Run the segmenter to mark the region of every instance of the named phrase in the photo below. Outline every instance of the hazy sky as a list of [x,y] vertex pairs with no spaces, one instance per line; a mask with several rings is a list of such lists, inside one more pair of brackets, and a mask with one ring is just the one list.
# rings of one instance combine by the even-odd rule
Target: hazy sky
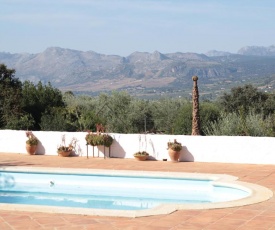
[[0,0],[0,52],[9,52],[13,53],[22,52],[34,53],[43,52],[46,48],[55,46],[86,51],[90,50],[104,54],[115,54],[126,56],[136,51],[147,52],[159,51],[163,53],[178,52],[189,52],[204,53],[210,50],[228,51],[234,53],[244,46],[250,45],[265,46],[275,45],[275,0],[270,0]]

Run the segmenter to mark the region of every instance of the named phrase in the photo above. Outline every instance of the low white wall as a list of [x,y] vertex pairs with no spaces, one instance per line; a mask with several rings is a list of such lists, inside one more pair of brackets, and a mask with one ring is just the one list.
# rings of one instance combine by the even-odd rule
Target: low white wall
[[[169,159],[167,151],[167,142],[176,139],[183,144],[183,148],[180,161],[211,162],[240,163],[265,164],[275,164],[275,137],[269,137],[217,136],[198,136],[176,135],[137,134],[119,134],[111,133],[110,135],[115,139],[110,149],[111,157],[124,158],[133,158],[133,154],[138,151],[146,150],[150,154],[151,158],[158,160]],[[86,157],[87,153],[87,148],[85,138],[87,132],[55,132],[33,131],[34,135],[38,138],[40,142],[37,150],[37,154],[53,155],[57,155],[57,147],[62,143],[62,135],[65,135],[67,145],[73,137],[77,139],[76,154],[80,156]],[[0,130],[0,153],[19,153],[26,154],[25,143],[27,139],[25,131],[5,130]],[[94,155],[103,157],[104,147],[94,148]],[[93,156],[93,147],[88,146],[89,157]],[[105,147],[105,154],[109,157],[109,149]]]

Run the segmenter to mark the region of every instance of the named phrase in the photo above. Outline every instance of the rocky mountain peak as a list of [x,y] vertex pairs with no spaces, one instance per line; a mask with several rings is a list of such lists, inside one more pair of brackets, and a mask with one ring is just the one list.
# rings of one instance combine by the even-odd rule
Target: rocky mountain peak
[[245,55],[262,56],[275,56],[275,46],[273,45],[272,45],[268,47],[260,46],[246,46],[242,48],[238,51],[238,54]]
[[170,59],[165,55],[163,54],[158,51],[154,51],[153,53],[143,52],[138,52],[136,51],[128,56],[127,59],[130,63],[142,62],[146,61],[147,62],[158,62],[163,60]]
[[65,91],[69,90],[77,92],[96,92],[125,89],[126,90],[136,92],[137,90],[155,92],[159,89],[160,91],[183,90],[185,86],[189,89],[192,84],[191,76],[198,75],[201,83],[212,87],[217,86],[220,93],[221,85],[217,85],[216,82],[233,82],[239,81],[243,83],[246,79],[250,81],[253,77],[258,79],[259,76],[268,77],[269,86],[273,84],[275,69],[274,61],[275,61],[275,46],[268,47],[245,47],[240,50],[240,53],[252,53],[252,55],[230,55],[230,53],[221,51],[211,51],[207,53],[209,55],[194,53],[182,53],[180,52],[164,54],[156,50],[152,53],[146,52],[135,52],[126,57],[115,55],[110,55],[100,54],[93,51],[82,51],[69,49],[65,49],[58,47],[49,47],[45,51],[36,54],[20,53],[15,54],[0,52],[0,62],[16,70],[16,77],[23,81],[28,80],[35,82],[41,81],[44,83],[51,82],[53,86]]

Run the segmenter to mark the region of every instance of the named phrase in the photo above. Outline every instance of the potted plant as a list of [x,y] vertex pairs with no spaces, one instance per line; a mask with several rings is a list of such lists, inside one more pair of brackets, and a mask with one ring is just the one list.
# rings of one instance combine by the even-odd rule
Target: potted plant
[[110,147],[113,142],[113,137],[108,134],[94,133],[90,132],[86,135],[85,139],[88,145],[95,146],[99,146],[101,145],[106,147]]
[[167,143],[168,149],[168,153],[172,162],[178,162],[180,156],[180,152],[182,149],[182,144],[175,139],[173,140],[175,141],[171,142],[170,141]]
[[100,135],[96,133],[89,132],[86,136],[85,139],[88,145],[94,146],[103,145],[103,143],[101,135]]
[[113,137],[108,134],[106,134],[106,133],[102,135],[103,143],[104,146],[106,147],[110,147],[112,145],[113,141]]
[[148,156],[149,158],[149,153],[148,153],[145,151],[139,151],[133,154],[134,158],[138,160],[139,161],[143,161],[147,160]]
[[[110,156],[110,146],[112,145],[113,141],[113,137],[106,133],[104,133],[105,129],[105,127],[101,124],[96,124],[96,133],[94,133],[90,131],[88,131],[88,133],[85,138],[86,142],[86,145],[90,145],[93,146],[93,157],[94,155],[94,146],[104,146],[104,159],[105,157],[105,147],[108,147],[109,149],[109,158]],[[88,157],[88,147],[87,149],[87,159]],[[98,157],[99,155],[99,149],[98,151]]]
[[57,147],[57,152],[59,156],[66,157],[70,156],[72,152],[75,148],[75,147],[77,140],[74,138],[73,137],[71,141],[68,146],[67,144],[66,146],[65,139],[65,135],[63,135],[62,138],[62,144]]
[[33,155],[35,154],[39,140],[38,139],[31,131],[26,131],[26,135],[28,139],[27,138],[26,145],[26,150],[28,154]]

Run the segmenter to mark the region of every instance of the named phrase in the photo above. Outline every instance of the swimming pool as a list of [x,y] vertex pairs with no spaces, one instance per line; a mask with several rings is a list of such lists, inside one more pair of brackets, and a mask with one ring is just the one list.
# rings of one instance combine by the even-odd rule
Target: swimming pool
[[227,175],[156,172],[123,171],[107,170],[82,170],[47,168],[40,168],[40,169],[21,167],[11,167],[13,168],[0,169],[0,208],[4,209],[11,208],[18,210],[36,210],[48,212],[58,212],[80,214],[121,216],[136,216],[153,215],[169,213],[179,209],[191,208],[195,209],[200,208],[230,207],[246,204],[242,202],[255,203],[269,198],[273,195],[271,191],[263,187],[238,181],[236,181],[237,178]]

